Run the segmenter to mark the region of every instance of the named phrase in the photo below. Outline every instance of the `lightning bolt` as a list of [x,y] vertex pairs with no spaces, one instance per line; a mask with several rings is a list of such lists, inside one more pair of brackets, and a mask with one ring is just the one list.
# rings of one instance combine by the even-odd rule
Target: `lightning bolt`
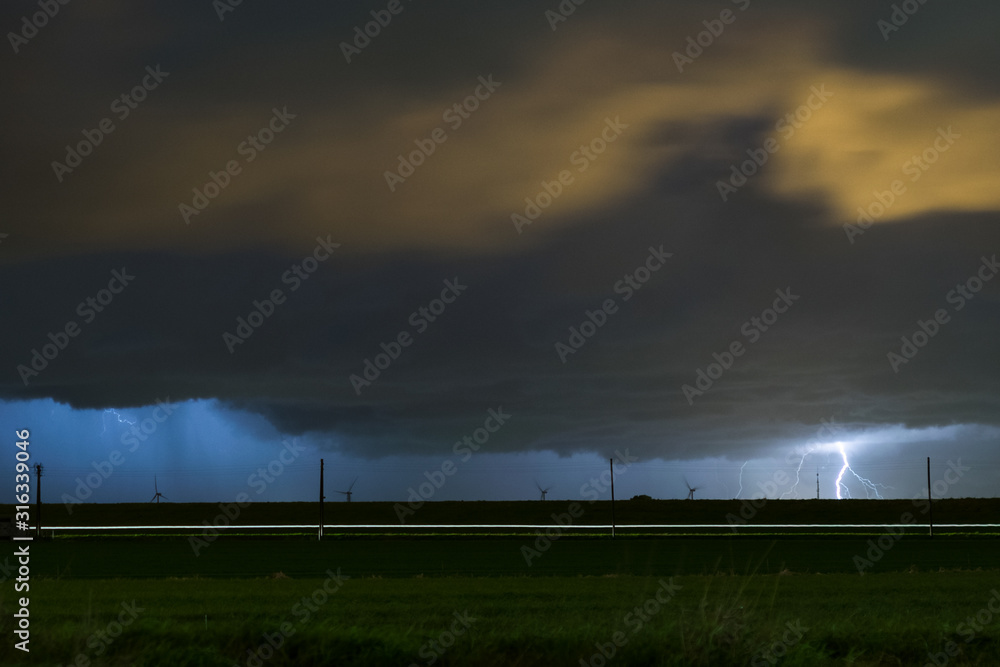
[[739,489],[736,498],[737,499],[739,498],[742,492],[743,486],[743,480],[742,480],[744,468],[750,462],[747,459],[742,465],[740,469],[739,476]]
[[851,472],[857,480],[861,482],[865,489],[867,498],[874,497],[878,499],[884,499],[879,492],[878,487],[889,488],[884,485],[875,483],[868,479],[861,476],[850,466],[844,446],[841,444],[839,448],[843,461],[843,466],[840,471],[836,480],[837,490],[837,498],[842,500],[842,488],[847,498],[851,498],[850,492],[846,484],[842,481],[844,476],[847,471]]
[[131,425],[135,425],[137,421],[131,421],[126,419],[114,409],[106,409],[102,415],[103,429],[99,435],[103,435],[107,430],[107,422],[106,415],[111,414],[117,418],[118,423],[122,423]]
[[847,497],[850,498],[850,493],[848,488],[841,482],[845,473],[850,467],[844,448],[841,444],[840,449],[843,460],[843,465],[836,479],[836,496],[838,500],[842,498],[842,488],[847,493]]
[[784,498],[789,495],[795,493],[795,491],[800,482],[800,473],[806,457],[814,451],[816,447],[812,447],[807,451],[801,457],[795,473],[795,483],[789,490],[781,494],[780,498]]

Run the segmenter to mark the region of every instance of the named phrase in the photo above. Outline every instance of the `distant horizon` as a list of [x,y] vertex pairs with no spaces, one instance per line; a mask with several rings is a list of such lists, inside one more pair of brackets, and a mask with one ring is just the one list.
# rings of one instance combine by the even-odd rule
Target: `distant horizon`
[[[171,500],[309,500],[319,458],[325,458],[331,498],[358,477],[354,501],[404,499],[430,482],[421,499],[529,500],[551,485],[551,497],[607,497],[600,479],[609,458],[630,456],[616,485],[620,494],[683,499],[696,486],[695,498],[813,497],[818,467],[822,497],[913,497],[925,493],[927,456],[937,497],[1000,495],[1000,163],[999,42],[988,28],[1000,21],[1000,4],[967,10],[919,3],[912,14],[877,3],[723,2],[724,9],[686,0],[540,8],[535,2],[404,4],[389,14],[341,3],[215,7],[184,0],[162,7],[82,3],[54,16],[4,4],[12,51],[5,64],[24,118],[6,124],[0,266],[5,327],[0,332],[0,432],[31,431],[31,462],[46,465],[45,491],[64,502],[142,500],[158,490]],[[14,475],[14,456],[2,456],[0,473]]]
[[[533,503],[548,502],[559,503],[580,502],[579,498],[553,498],[546,501],[523,499],[489,500],[479,499],[427,500],[425,504],[442,503]],[[847,501],[876,502],[903,502],[913,500],[906,498],[814,498],[767,498],[768,502],[779,501],[816,501],[843,502]],[[157,504],[150,501],[87,501],[74,506],[91,505],[114,505],[123,504],[136,505]],[[230,499],[215,501],[162,501],[161,504],[187,505],[212,505],[233,503]],[[961,500],[998,500],[1000,496],[969,496],[967,497],[956,497],[934,498],[934,502]],[[292,501],[276,500],[253,501],[262,504],[298,504],[313,505],[318,504],[319,500],[296,500]],[[718,502],[729,502],[751,500],[751,498],[699,498],[695,501]],[[352,503],[389,504],[402,503],[407,499],[352,501]],[[683,498],[653,498],[648,501],[667,502],[691,502]],[[634,497],[616,497],[614,502],[626,502],[634,500]],[[336,504],[347,501],[333,501],[327,500],[325,504]],[[611,498],[606,498],[595,502],[611,503]],[[14,503],[0,503],[0,506],[14,507]],[[53,504],[43,500],[44,507]]]
[[[58,431],[45,424],[32,435],[32,460],[45,464],[43,486],[48,503],[70,506],[84,502],[143,502],[154,498],[154,484],[167,500],[181,502],[229,502],[242,492],[255,501],[308,502],[318,495],[319,461],[324,458],[327,502],[339,502],[353,478],[352,501],[397,502],[411,498],[419,500],[508,501],[540,499],[539,487],[548,488],[548,499],[584,500],[610,497],[608,459],[591,451],[562,456],[553,452],[488,452],[489,442],[475,451],[459,440],[439,454],[362,458],[331,450],[336,444],[323,435],[292,436],[275,432],[262,420],[248,422],[212,402],[198,401],[172,404],[170,417],[146,435],[136,428],[147,409],[75,410],[43,400],[22,404],[22,411],[58,415]],[[993,497],[998,464],[980,455],[964,459],[958,452],[974,450],[953,443],[965,433],[982,436],[980,430],[853,429],[843,424],[835,435],[785,443],[782,456],[757,455],[740,461],[717,457],[682,461],[639,457],[627,446],[614,451],[616,496],[621,499],[643,494],[660,499],[684,499],[690,485],[695,487],[695,499],[742,499],[757,496],[815,499],[816,473],[820,472],[820,494],[823,499],[836,498],[838,476],[842,495],[857,498],[910,498],[927,496],[926,452],[930,452],[934,497]],[[50,443],[66,442],[59,432],[70,428],[76,446],[68,450]],[[7,411],[0,416],[0,429],[13,426]],[[175,444],[195,432],[198,437],[185,448]],[[905,452],[918,446],[922,452],[907,457]],[[202,482],[206,474],[214,481],[209,488]],[[849,456],[850,468],[844,468],[844,455]],[[193,456],[201,465],[186,463]]]

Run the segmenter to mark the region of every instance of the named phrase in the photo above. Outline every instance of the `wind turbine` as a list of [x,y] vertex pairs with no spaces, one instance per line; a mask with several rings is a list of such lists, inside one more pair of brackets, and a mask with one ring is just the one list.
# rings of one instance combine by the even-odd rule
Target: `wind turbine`
[[154,487],[155,493],[153,497],[150,502],[155,502],[159,505],[159,500],[161,497],[167,500],[166,496],[159,492],[158,491],[156,476],[154,474]]
[[548,492],[551,488],[551,486],[543,489],[536,479],[535,483],[540,493],[540,501],[546,501],[546,496]]
[[357,477],[355,477],[347,491],[334,491],[346,496],[346,501],[351,502],[352,491],[353,487],[357,480]]
[[687,487],[689,492],[686,499],[690,500],[694,500],[694,494],[698,489],[698,487],[691,487],[685,475],[684,480],[685,484]]

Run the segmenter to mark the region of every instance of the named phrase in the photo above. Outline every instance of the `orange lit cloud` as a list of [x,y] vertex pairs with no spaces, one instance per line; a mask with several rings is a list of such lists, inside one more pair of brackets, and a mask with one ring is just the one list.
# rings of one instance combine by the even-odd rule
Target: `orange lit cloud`
[[[317,233],[329,233],[355,252],[411,248],[485,252],[534,242],[532,237],[573,222],[579,213],[607,207],[649,187],[656,168],[711,142],[721,122],[740,117],[777,119],[807,101],[811,86],[823,85],[835,95],[788,139],[771,132],[782,145],[749,184],[777,196],[819,200],[830,209],[833,224],[849,222],[895,179],[905,180],[906,188],[880,220],[896,220],[941,209],[980,210],[1000,208],[1000,192],[996,188],[1000,139],[993,130],[999,109],[919,76],[883,75],[831,64],[829,37],[815,21],[783,13],[790,27],[779,41],[769,32],[774,16],[757,9],[741,18],[681,74],[671,58],[699,23],[681,20],[653,43],[622,24],[616,31],[576,16],[574,25],[534,46],[535,66],[516,77],[492,73],[502,85],[456,130],[443,120],[443,111],[472,94],[479,83],[472,77],[416,98],[397,91],[357,92],[331,107],[288,108],[299,117],[204,210],[186,226],[177,208],[236,154],[239,141],[268,122],[270,107],[216,107],[204,115],[184,116],[153,110],[127,128],[130,152],[98,155],[64,186],[73,196],[45,203],[40,227],[59,226],[61,239],[81,246],[177,248],[200,252],[250,245],[302,247]],[[510,217],[567,168],[575,179],[522,236],[517,235]],[[415,150],[414,140],[426,140],[437,127],[449,136],[394,193],[388,188],[384,173],[399,166],[397,155]],[[600,135],[607,118],[618,118],[629,127],[582,173],[570,160],[574,152]],[[933,144],[939,128],[950,127],[962,137],[914,182],[905,164]],[[666,126],[684,127],[684,135],[668,144],[654,140]],[[730,146],[734,161],[761,145]],[[727,179],[729,162],[720,165],[718,179]]]

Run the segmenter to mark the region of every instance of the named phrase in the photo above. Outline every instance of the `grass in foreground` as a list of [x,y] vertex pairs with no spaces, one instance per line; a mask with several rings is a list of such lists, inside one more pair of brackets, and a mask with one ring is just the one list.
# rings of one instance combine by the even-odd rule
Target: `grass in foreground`
[[[281,571],[295,578],[314,577],[329,567],[339,567],[354,576],[409,577],[413,576],[626,575],[734,574],[791,572],[858,573],[858,559],[872,559],[868,573],[986,568],[1000,570],[1000,550],[995,539],[906,537],[899,540],[885,540],[886,551],[872,546],[880,538],[728,538],[580,539],[570,535],[542,544],[533,536],[520,538],[421,538],[316,540],[301,538],[271,539],[222,537],[195,550],[187,538],[57,540],[32,543],[32,574],[63,579],[167,576],[247,578],[262,577]],[[537,551],[537,555],[525,554],[525,549]]]
[[[987,607],[1000,583],[999,572],[946,572],[921,574],[691,576],[667,577],[646,576],[346,579],[340,586],[334,580],[311,579],[33,580],[32,589],[33,642],[30,665],[72,664],[81,653],[95,665],[181,665],[256,666],[252,653],[267,657],[266,635],[279,645],[265,665],[581,665],[602,665],[601,652],[614,652],[613,665],[922,665],[952,641],[962,650],[948,665],[1000,665],[1000,620]],[[134,599],[137,615],[113,642],[107,645],[98,633],[116,630],[115,623]],[[0,664],[28,664],[8,641],[0,649]],[[2,632],[11,638],[12,593],[4,589]],[[965,619],[979,615],[982,625],[978,631]]]

